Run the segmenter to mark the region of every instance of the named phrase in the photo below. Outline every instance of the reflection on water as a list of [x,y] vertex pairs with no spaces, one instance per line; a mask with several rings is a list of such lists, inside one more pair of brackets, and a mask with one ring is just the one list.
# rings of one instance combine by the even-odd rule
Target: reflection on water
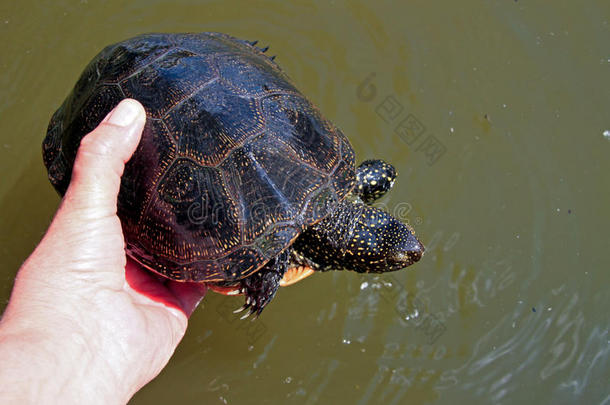
[[359,159],[382,158],[394,164],[400,173],[393,190],[378,204],[412,225],[428,249],[422,261],[405,271],[384,275],[361,275],[345,272],[320,273],[294,286],[283,288],[258,322],[242,322],[232,313],[243,301],[210,293],[192,319],[188,333],[166,370],[134,398],[133,403],[405,403],[608,403],[608,266],[610,144],[603,134],[609,129],[608,35],[610,30],[610,2],[595,1],[580,4],[563,0],[549,5],[526,2],[483,2],[434,4],[423,2],[246,2],[134,1],[126,4],[115,2],[11,3],[0,7],[0,33],[11,40],[1,42],[0,105],[0,207],[2,263],[0,295],[5,303],[15,271],[42,235],[58,203],[42,165],[40,146],[49,119],[91,57],[104,46],[145,31],[222,31],[266,45],[295,83],[351,139]]

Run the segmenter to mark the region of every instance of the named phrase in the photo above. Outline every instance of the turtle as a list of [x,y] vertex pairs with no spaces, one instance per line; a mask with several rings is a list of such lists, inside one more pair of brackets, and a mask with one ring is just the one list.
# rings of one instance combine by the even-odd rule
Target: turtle
[[254,41],[241,40],[227,34],[210,32],[206,33],[148,33],[105,47],[87,66],[68,96],[52,117],[42,146],[43,158],[51,183],[61,196],[67,191],[77,150],[83,136],[93,130],[116,104],[126,98],[136,99],[144,106],[147,116],[141,140],[131,159],[126,164],[117,201],[117,212],[124,233],[127,255],[150,271],[172,280],[204,283],[220,293],[245,295],[246,316],[260,313],[274,297],[280,285],[287,285],[316,271],[347,269],[362,273],[379,273],[398,270],[419,261],[425,250],[409,225],[372,204],[393,186],[397,170],[382,160],[367,160],[356,168],[354,151],[347,137],[316,108],[297,88],[272,57]]

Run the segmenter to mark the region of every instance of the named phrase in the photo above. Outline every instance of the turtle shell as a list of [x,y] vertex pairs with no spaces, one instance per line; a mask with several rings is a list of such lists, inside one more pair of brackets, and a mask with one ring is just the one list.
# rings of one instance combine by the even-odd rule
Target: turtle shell
[[147,119],[141,141],[123,174],[117,208],[125,236],[127,253],[146,267],[173,280],[211,282],[235,281],[250,275],[291,244],[305,228],[325,217],[352,190],[355,179],[354,154],[348,139],[304,97],[275,63],[251,43],[218,33],[195,34],[146,34],[107,47],[92,60],[63,104],[52,117],[43,146],[43,156],[52,184],[63,196],[68,186],[77,149],[83,136],[94,129],[121,99],[130,98],[140,101],[146,109]]

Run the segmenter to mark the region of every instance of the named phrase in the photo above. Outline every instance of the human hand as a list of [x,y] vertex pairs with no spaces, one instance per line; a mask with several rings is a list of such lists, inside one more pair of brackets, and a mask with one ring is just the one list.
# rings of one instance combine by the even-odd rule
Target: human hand
[[7,403],[84,403],[125,403],[139,389],[155,377],[167,363],[186,330],[188,317],[205,294],[205,285],[164,281],[126,257],[120,221],[116,214],[118,193],[124,165],[136,149],[145,123],[145,114],[142,106],[134,100],[123,100],[96,129],[82,140],[73,169],[71,183],[47,232],[40,243],[18,272],[9,304],[0,322],[0,403]]

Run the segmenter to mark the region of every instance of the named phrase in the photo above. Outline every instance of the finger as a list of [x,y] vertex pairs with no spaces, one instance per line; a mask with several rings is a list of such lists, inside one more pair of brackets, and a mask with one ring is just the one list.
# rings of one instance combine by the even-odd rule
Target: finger
[[90,209],[96,216],[103,217],[115,214],[121,176],[123,172],[125,164],[134,152],[139,142],[146,118],[144,109],[139,102],[131,99],[125,99],[111,111],[96,129],[82,139],[78,150],[73,169],[71,182],[64,200],[64,204],[69,205],[71,209]]

